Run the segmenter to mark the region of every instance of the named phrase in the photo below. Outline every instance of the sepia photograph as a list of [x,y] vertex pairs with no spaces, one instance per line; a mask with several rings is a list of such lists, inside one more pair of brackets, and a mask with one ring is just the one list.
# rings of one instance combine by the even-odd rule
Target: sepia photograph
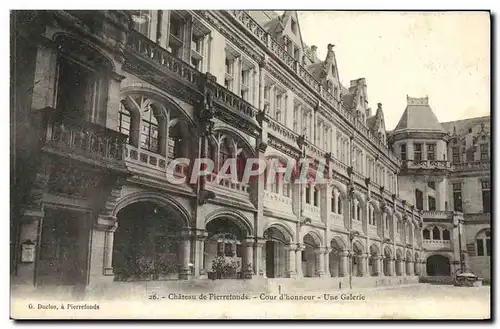
[[96,10],[10,10],[10,316],[11,320],[102,319],[141,320],[270,319],[491,320],[492,235],[491,11],[261,10],[202,10],[194,9]]

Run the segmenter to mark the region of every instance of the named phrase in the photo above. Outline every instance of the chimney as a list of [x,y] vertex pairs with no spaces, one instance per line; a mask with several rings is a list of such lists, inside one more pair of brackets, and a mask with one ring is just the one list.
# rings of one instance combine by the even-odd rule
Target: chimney
[[315,63],[319,62],[319,59],[317,53],[317,49],[318,47],[314,45],[312,45],[311,48],[311,55],[313,63]]

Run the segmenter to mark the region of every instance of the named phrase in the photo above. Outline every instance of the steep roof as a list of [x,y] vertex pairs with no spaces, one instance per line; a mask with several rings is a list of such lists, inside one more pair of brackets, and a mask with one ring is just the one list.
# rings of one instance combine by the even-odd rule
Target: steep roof
[[447,133],[453,134],[455,127],[456,134],[460,135],[464,135],[468,133],[469,129],[474,127],[482,123],[486,123],[489,127],[491,118],[489,116],[485,116],[483,117],[479,117],[466,119],[447,122],[442,122],[441,125]]
[[407,106],[399,122],[394,130],[396,132],[407,130],[410,131],[421,131],[444,132],[443,128],[429,105],[428,97],[420,98],[414,98],[407,96]]

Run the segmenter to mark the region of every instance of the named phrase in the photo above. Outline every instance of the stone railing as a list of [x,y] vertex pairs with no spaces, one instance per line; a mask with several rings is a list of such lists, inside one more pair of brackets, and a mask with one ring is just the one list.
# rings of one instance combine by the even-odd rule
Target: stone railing
[[422,245],[425,249],[430,250],[444,249],[448,249],[452,247],[452,244],[450,240],[430,240],[424,239]]
[[460,170],[468,171],[472,170],[489,169],[491,168],[491,163],[490,161],[486,161],[482,160],[484,161],[478,161],[461,163],[457,164],[452,164],[452,170],[455,171],[462,171]]
[[453,216],[454,212],[450,211],[423,211],[422,216],[423,218],[427,218],[434,219],[432,218],[441,219],[446,219],[450,218],[450,220]]
[[334,224],[343,225],[344,223],[344,219],[342,214],[341,214],[330,212],[329,215],[330,219]]
[[269,130],[272,131],[271,134],[275,135],[282,138],[285,141],[296,147],[298,147],[296,143],[298,135],[298,134],[284,125],[271,118],[270,116],[266,116],[269,120],[268,125]]
[[127,46],[132,49],[155,62],[167,70],[173,73],[177,76],[190,83],[197,84],[202,74],[192,66],[173,55],[165,49],[142,34],[134,30],[130,30],[128,34],[128,39]]
[[316,217],[320,216],[320,208],[319,206],[315,206],[311,204],[304,203],[304,212],[307,213],[311,214]]
[[[132,29],[128,35],[128,41],[127,46],[134,51],[140,54],[147,59],[155,62],[161,67],[167,71],[174,74],[182,80],[188,83],[198,86],[204,74],[197,70],[189,64],[178,58],[165,49],[142,34]],[[207,88],[212,91],[213,100],[235,111],[255,119],[257,111],[252,105],[214,81],[208,79],[207,84]]]
[[395,162],[399,163],[398,159],[390,150],[387,145],[385,145],[375,136],[370,133],[367,127],[354,116],[350,111],[346,110],[339,100],[327,90],[321,87],[321,85],[302,65],[289,54],[285,48],[281,45],[245,11],[244,10],[229,10],[229,15],[242,25],[264,45],[269,50],[287,66],[299,76],[304,83],[316,92],[342,116],[379,148],[385,151],[388,157]]
[[231,108],[233,111],[241,113],[249,117],[254,118],[258,111],[258,110],[249,103],[227,89],[213,81],[208,81],[207,86],[208,89],[212,90],[214,97],[214,101],[222,103],[226,107]]
[[210,183],[219,186],[221,186],[227,189],[232,190],[240,194],[245,194],[246,196],[249,192],[249,185],[244,183],[232,180],[229,178],[221,177],[219,176],[215,173],[211,173],[211,174],[207,176],[207,183]]
[[71,119],[65,119],[56,122],[52,120],[55,109],[50,109],[50,112],[46,113],[49,117],[46,133],[46,145],[68,154],[75,155],[94,160],[117,161],[123,161],[123,156],[126,136],[120,133],[102,126],[88,122]]
[[402,163],[403,168],[412,169],[419,169],[423,168],[434,169],[450,169],[451,167],[449,161],[435,160],[404,160]]
[[[166,156],[130,145],[126,145],[124,154],[127,166],[128,169],[133,172],[150,173],[150,174],[167,180],[167,169],[169,162]],[[182,163],[178,163],[173,169],[172,175],[177,178],[181,178],[186,177],[189,181],[189,165]]]
[[268,190],[264,190],[264,200],[270,202],[266,205],[270,208],[274,208],[272,207],[277,203],[290,207],[292,206],[292,199],[288,197],[286,197],[280,194],[272,192]]

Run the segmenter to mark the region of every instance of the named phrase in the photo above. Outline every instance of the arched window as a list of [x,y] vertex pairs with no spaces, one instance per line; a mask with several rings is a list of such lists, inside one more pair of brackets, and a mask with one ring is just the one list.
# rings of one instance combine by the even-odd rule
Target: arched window
[[130,124],[131,120],[130,113],[124,108],[123,104],[120,104],[119,119],[119,132],[127,136],[127,138],[126,142],[129,143],[130,129]]
[[[224,138],[221,143],[220,145],[219,152],[219,167],[216,169],[220,170],[223,166],[226,161],[226,160],[231,158],[231,149],[229,144],[229,140],[228,138]],[[225,174],[229,173],[230,167],[228,167],[228,172]]]
[[152,152],[158,152],[158,122],[153,112],[153,108],[149,105],[143,110],[142,117],[141,140],[141,147]]
[[477,256],[491,256],[491,232],[488,228],[488,230],[484,230],[479,233],[476,237],[476,252]]
[[425,228],[423,231],[423,239],[428,240],[430,240],[430,233],[429,229]]
[[341,198],[339,196],[337,206],[337,210],[338,214],[342,214],[342,204],[343,206]]
[[385,229],[388,230],[389,230],[390,226],[389,222],[389,218],[388,218],[387,214],[384,214],[384,221]]
[[336,212],[336,208],[337,204],[336,205],[335,195],[333,191],[332,190],[331,201],[331,212]]
[[441,240],[440,231],[438,227],[434,227],[432,231],[432,239],[435,240]]
[[359,204],[357,206],[357,220],[360,221],[361,221],[361,208]]
[[314,206],[319,206],[319,189],[316,187],[314,187]]
[[179,123],[178,123],[173,126],[169,128],[168,149],[168,158],[172,160],[173,159],[179,158],[184,156],[182,146],[182,139],[183,141],[181,127]]
[[443,240],[445,240],[449,241],[450,239],[450,231],[448,229],[444,229],[443,232]]
[[355,219],[355,213],[356,215],[355,211],[356,211],[354,202],[353,201],[349,202],[351,203],[351,218]]
[[307,186],[305,191],[306,195],[305,196],[306,202],[307,204],[311,204],[310,195],[310,190],[311,190],[310,186]]

